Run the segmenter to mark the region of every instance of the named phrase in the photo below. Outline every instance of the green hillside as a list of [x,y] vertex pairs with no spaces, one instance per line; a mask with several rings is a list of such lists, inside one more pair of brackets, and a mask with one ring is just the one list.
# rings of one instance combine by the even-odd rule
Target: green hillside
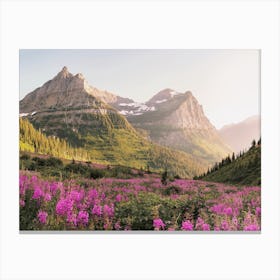
[[[87,119],[85,123],[81,119],[94,117],[92,116],[81,116],[79,125],[76,125],[76,131],[66,125],[64,129],[58,119],[54,118],[49,118],[48,126],[53,129],[48,131],[48,135],[44,132],[48,127],[42,122],[42,118],[34,120],[35,125],[41,129],[35,129],[33,125],[26,119],[20,118],[20,151],[34,152],[40,154],[46,154],[61,158],[82,160],[105,164],[120,165],[138,168],[147,168],[147,165],[153,171],[160,172],[167,168],[170,174],[177,175],[187,178],[190,178],[205,171],[206,164],[204,162],[195,160],[191,155],[154,144],[141,137],[123,118],[125,123],[107,116],[103,121],[105,122],[103,127],[100,119],[97,123],[102,125],[97,129],[87,124],[91,121]],[[54,137],[50,132],[60,135]],[[68,139],[71,139],[70,144],[68,144]]]
[[251,147],[248,151],[235,157],[235,155],[223,159],[220,163],[216,163],[207,173],[201,176],[193,178],[208,181],[237,184],[240,185],[261,185],[261,145],[260,140],[257,145],[254,141]]

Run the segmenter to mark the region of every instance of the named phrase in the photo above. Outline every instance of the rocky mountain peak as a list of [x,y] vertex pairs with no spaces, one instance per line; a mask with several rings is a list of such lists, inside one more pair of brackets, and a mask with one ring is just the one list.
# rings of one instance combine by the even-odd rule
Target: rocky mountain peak
[[64,66],[61,71],[57,74],[55,78],[62,79],[60,78],[64,79],[74,77],[72,76],[74,75],[69,72],[67,67],[65,66]]
[[81,73],[74,75],[68,71],[68,69],[65,65],[60,72],[52,79],[47,82],[32,92],[26,95],[24,99],[20,101],[20,113],[29,113],[35,111],[47,110],[51,108],[64,108],[86,106],[96,106],[96,101],[100,102],[94,91],[87,83],[84,77]]
[[79,73],[74,76],[77,78],[83,80],[85,80],[84,76],[82,75],[84,74]]
[[146,102],[146,105],[151,106],[156,106],[156,105],[164,102],[167,101],[177,95],[182,93],[180,93],[172,89],[168,88],[162,90],[153,96],[150,100]]

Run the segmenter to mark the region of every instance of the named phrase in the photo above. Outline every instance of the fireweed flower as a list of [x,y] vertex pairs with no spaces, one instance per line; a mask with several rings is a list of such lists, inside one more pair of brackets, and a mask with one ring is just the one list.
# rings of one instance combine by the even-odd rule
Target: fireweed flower
[[210,225],[205,223],[202,225],[202,230],[205,231],[210,231]]
[[247,231],[256,231],[260,230],[260,227],[256,224],[249,224],[251,225],[244,226],[244,230]]
[[70,195],[69,195],[71,200],[78,202],[82,199],[83,196],[82,193],[76,190],[72,190],[70,193]]
[[21,199],[20,200],[20,206],[24,207],[25,205],[25,201]]
[[122,195],[120,194],[118,194],[115,199],[117,201],[115,202],[120,202],[122,199]]
[[46,193],[44,197],[44,201],[48,202],[49,201],[51,200],[51,195],[48,193]]
[[42,188],[36,187],[33,194],[32,198],[35,199],[39,199],[44,195],[42,190],[40,189]]
[[160,230],[160,228],[164,229],[165,227],[165,225],[163,221],[159,218],[158,219],[154,219],[153,222],[153,226],[156,230]]
[[225,220],[223,220],[221,224],[221,229],[225,231],[229,230],[229,225],[227,221]]
[[92,210],[92,214],[95,215],[99,216],[99,218],[102,214],[102,206],[98,205],[94,205],[93,209]]
[[202,218],[198,217],[196,224],[196,229],[198,230],[202,230],[202,227],[204,223],[204,220]]
[[91,200],[96,200],[94,199],[98,198],[98,191],[95,189],[91,189],[88,194],[88,196],[90,199]]
[[120,227],[120,222],[118,222],[120,221],[116,222],[114,226],[115,230],[120,230],[121,226]]
[[233,211],[231,207],[227,207],[224,211],[224,212],[227,216],[231,216],[233,213]]
[[184,222],[183,221],[181,229],[187,231],[192,231],[193,229],[193,224],[188,220]]
[[41,210],[37,213],[39,214],[37,215],[39,220],[41,224],[46,224],[47,219],[48,215],[47,212]]
[[72,201],[68,199],[60,199],[57,204],[56,207],[56,213],[59,215],[64,215],[68,213],[68,212],[72,210],[73,206],[73,201]]
[[88,212],[84,211],[79,211],[77,219],[77,222],[83,225],[87,225],[88,223],[89,216]]
[[109,217],[113,217],[114,215],[114,208],[112,205],[111,207],[106,204],[103,206],[103,211],[104,215],[108,216]]
[[67,222],[70,223],[71,223],[75,226],[77,226],[77,219],[76,214],[72,213],[73,212],[68,212],[67,215]]

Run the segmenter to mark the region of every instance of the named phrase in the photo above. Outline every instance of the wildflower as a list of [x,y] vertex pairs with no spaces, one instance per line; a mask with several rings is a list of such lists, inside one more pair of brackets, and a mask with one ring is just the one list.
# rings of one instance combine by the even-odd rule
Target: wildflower
[[116,202],[120,202],[122,199],[122,195],[120,194],[119,193],[116,197]]
[[46,193],[44,197],[44,200],[47,202],[51,200],[51,195],[48,193]]
[[89,216],[88,212],[84,211],[79,211],[77,219],[77,222],[83,225],[87,225],[88,223]]
[[109,217],[113,217],[114,215],[114,210],[113,206],[111,207],[106,204],[105,204],[103,208],[103,212],[105,216],[106,215]]
[[194,227],[198,230],[203,230],[202,226],[205,224],[204,220],[202,218],[198,217],[196,224],[196,227]]
[[231,207],[227,207],[224,211],[224,212],[227,216],[231,216],[233,213],[233,211]]
[[38,214],[38,218],[41,224],[46,224],[46,221],[48,216],[47,212],[40,210]]
[[202,226],[202,230],[205,231],[210,231],[210,225],[206,223],[205,222]]
[[229,230],[229,226],[227,221],[225,220],[223,220],[221,224],[221,229],[225,231]]
[[50,184],[49,188],[51,193],[54,195],[56,191],[58,188],[58,184],[54,182]]
[[76,214],[72,213],[73,212],[68,212],[67,215],[67,222],[70,223],[72,223],[75,227],[77,224],[77,219]]
[[184,222],[183,221],[181,229],[184,230],[188,231],[192,231],[193,229],[193,224],[188,220]]
[[43,191],[40,189],[42,188],[36,187],[33,194],[32,198],[35,199],[40,199],[43,195]]
[[95,189],[91,189],[88,194],[88,196],[90,199],[91,200],[96,200],[94,199],[98,198],[98,191]]
[[114,226],[115,230],[120,230],[121,226],[120,227],[120,222],[118,222],[120,221],[116,222]]
[[99,216],[99,218],[102,214],[102,206],[96,205],[95,204],[92,210],[92,214],[95,215]]
[[25,201],[21,199],[20,200],[20,206],[24,207],[25,205]]
[[153,226],[156,230],[160,230],[160,228],[164,229],[165,227],[165,225],[163,221],[159,218],[158,219],[154,219],[153,222]]
[[244,230],[247,231],[256,231],[260,230],[260,227],[256,224],[252,224],[244,226]]
[[76,190],[72,190],[69,195],[70,199],[74,201],[79,202],[82,198],[83,194],[82,196],[82,193]]
[[56,213],[59,215],[64,215],[68,213],[68,212],[72,210],[73,206],[73,201],[72,201],[68,199],[60,199],[57,204],[56,207]]

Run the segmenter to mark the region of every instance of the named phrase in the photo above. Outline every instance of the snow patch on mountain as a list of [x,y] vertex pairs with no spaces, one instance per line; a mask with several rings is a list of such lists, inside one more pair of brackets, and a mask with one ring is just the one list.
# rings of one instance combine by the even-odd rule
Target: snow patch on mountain
[[132,108],[130,109],[125,110],[125,108],[124,109],[119,111],[119,113],[126,116],[133,115],[141,115],[145,112],[154,111],[156,110],[154,106],[152,106],[150,107],[145,104],[141,103],[134,102],[132,103],[123,103],[117,104],[122,107],[126,107]]
[[159,104],[167,101],[167,99],[163,99],[161,100],[157,100],[156,103]]

